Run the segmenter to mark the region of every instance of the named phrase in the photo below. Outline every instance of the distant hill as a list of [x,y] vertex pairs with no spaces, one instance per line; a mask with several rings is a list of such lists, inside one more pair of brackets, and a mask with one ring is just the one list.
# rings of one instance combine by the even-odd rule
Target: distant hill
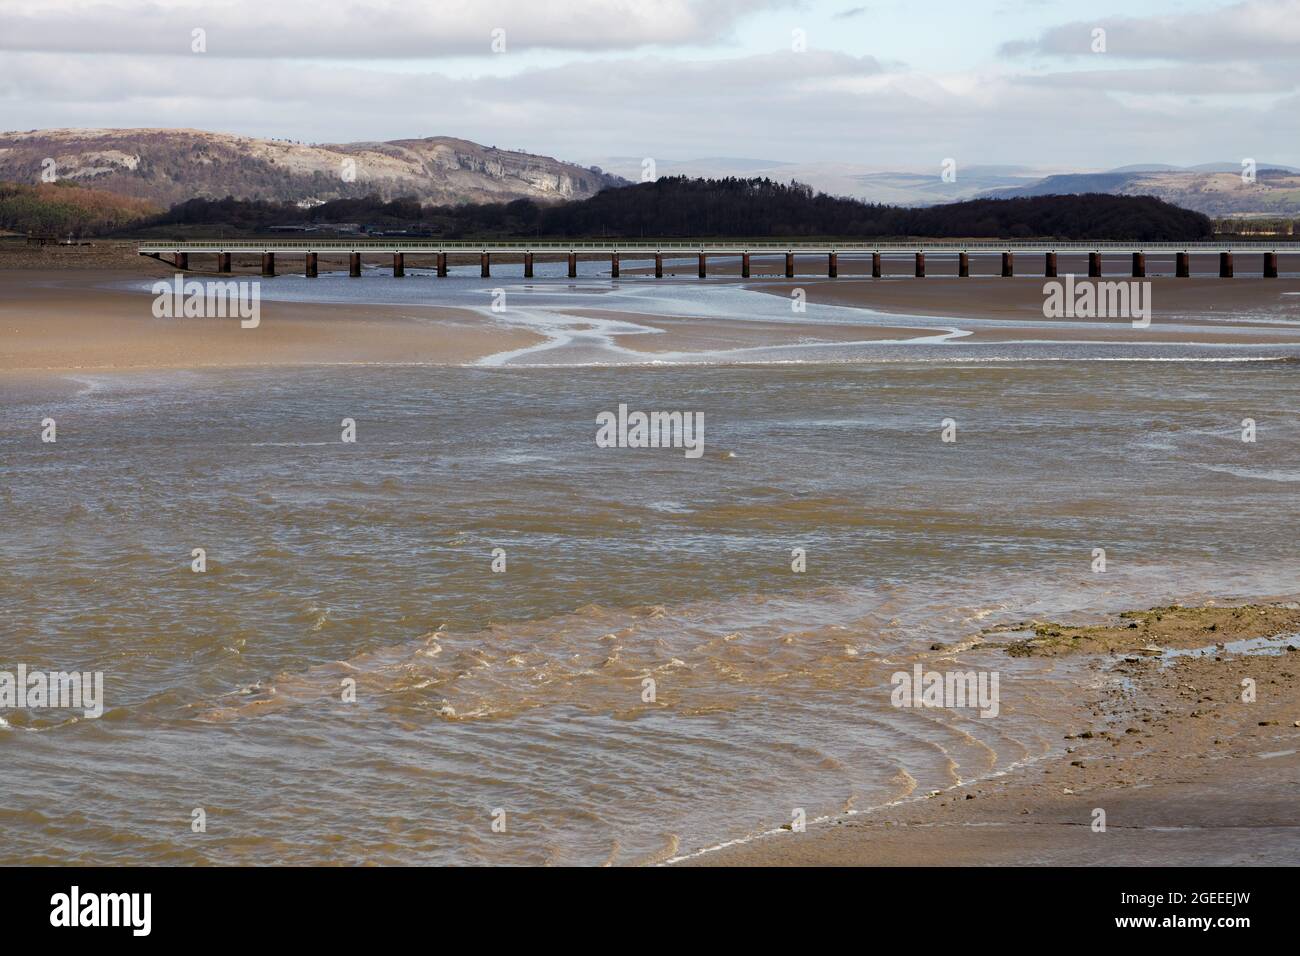
[[195,197],[258,199],[272,201],[318,201],[375,194],[388,198],[412,195],[425,202],[445,204],[526,198],[542,201],[581,199],[624,181],[599,171],[527,153],[482,146],[468,141],[446,137],[327,145],[313,145],[183,129],[60,129],[0,134],[0,179],[38,184],[47,159],[52,159],[59,180],[149,201],[163,207]]
[[1095,193],[1128,196],[1154,196],[1184,208],[1215,216],[1300,216],[1300,171],[1285,167],[1257,166],[1255,183],[1242,182],[1240,165],[1214,163],[1190,169],[1127,168],[1101,173],[1054,175],[1028,185],[988,191],[984,195],[991,198],[1004,198]]
[[1180,167],[1168,164],[1131,164],[1106,171],[1112,173],[1164,172],[1170,172],[1179,171]]
[[974,200],[924,208],[872,204],[820,194],[803,184],[782,184],[758,178],[710,180],[669,177],[653,182],[606,190],[589,199],[546,205],[527,200],[478,205],[422,206],[415,200],[338,200],[304,211],[290,205],[257,202],[191,200],[146,223],[133,227],[133,234],[170,235],[212,233],[215,228],[246,235],[280,229],[325,230],[338,222],[362,222],[375,229],[408,235],[447,238],[695,238],[718,237],[761,238],[831,237],[861,239],[916,236],[956,238],[1174,240],[1209,238],[1213,232],[1208,218],[1152,198],[1096,195]]
[[0,228],[21,233],[56,237],[93,235],[112,230],[160,211],[158,207],[147,201],[60,183],[33,185],[0,182]]

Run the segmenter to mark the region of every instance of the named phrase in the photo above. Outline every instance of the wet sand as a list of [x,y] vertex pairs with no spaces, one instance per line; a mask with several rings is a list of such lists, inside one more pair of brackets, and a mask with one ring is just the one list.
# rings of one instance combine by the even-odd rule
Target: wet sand
[[[1172,865],[1295,864],[1300,837],[1300,682],[1300,610],[1293,604],[1283,607],[1157,609],[1126,615],[1102,627],[1038,626],[1058,634],[1027,651],[1032,654],[1088,653],[1097,676],[1085,704],[1091,716],[1061,742],[1065,750],[1004,776],[914,798],[880,810],[831,820],[798,833],[789,830],[693,857],[685,865]],[[1281,652],[1272,656],[1236,653],[1221,645],[1280,633]],[[1208,646],[1208,654],[1167,659],[1150,650]],[[1243,702],[1243,678],[1255,681],[1257,698]],[[1105,811],[1105,832],[1094,830],[1095,810]],[[1010,628],[997,628],[982,635],[997,642]],[[1008,653],[1027,653],[1023,642],[1010,642]],[[1113,653],[1105,656],[1093,653],[1101,646]]]
[[544,340],[536,333],[497,324],[472,311],[453,308],[292,303],[262,300],[259,326],[243,329],[238,318],[158,319],[152,313],[152,295],[95,287],[121,278],[120,274],[100,271],[0,273],[0,370],[189,368],[346,363],[398,363],[461,364],[501,351],[533,345]]

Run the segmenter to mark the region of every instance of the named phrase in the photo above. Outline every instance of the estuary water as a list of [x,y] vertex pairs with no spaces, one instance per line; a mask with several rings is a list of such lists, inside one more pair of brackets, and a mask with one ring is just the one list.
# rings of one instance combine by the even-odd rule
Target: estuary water
[[[1015,768],[1061,748],[1095,675],[1071,660],[1016,659],[974,639],[984,627],[1032,618],[1073,619],[1172,601],[1296,596],[1300,591],[1300,363],[1279,349],[917,343],[683,356],[627,367],[600,360],[609,337],[563,326],[573,301],[660,315],[748,315],[785,301],[721,283],[578,287],[539,276],[535,298],[503,279],[549,347],[468,366],[356,366],[61,374],[0,381],[0,667],[104,672],[106,707],[97,720],[69,710],[0,710],[0,863],[642,864],[667,861],[791,823],[907,799]],[[893,707],[890,676],[915,665],[998,671],[1000,713]],[[695,460],[678,448],[597,447],[596,416],[619,408],[703,413],[704,453]],[[420,285],[322,279],[266,283],[265,296],[420,296]],[[482,279],[450,279],[444,303],[482,309]],[[819,310],[818,321],[901,322],[847,308]],[[58,443],[41,443],[33,422],[58,419]],[[341,441],[343,419],[355,421],[356,442]],[[193,549],[204,549],[206,571],[192,571]],[[939,335],[964,323],[928,319]]]

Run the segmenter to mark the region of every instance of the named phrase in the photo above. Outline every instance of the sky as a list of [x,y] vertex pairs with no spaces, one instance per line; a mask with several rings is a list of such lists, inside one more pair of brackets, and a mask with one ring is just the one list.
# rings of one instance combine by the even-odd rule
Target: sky
[[961,165],[1010,165],[1049,169],[1103,169],[1138,163],[1266,162],[1300,166],[1300,0],[969,0],[142,0],[0,0],[0,130],[63,127],[184,127],[320,143],[448,135],[592,165],[610,157],[644,157],[667,161],[722,157],[801,163],[846,163],[883,169],[932,169],[950,157]]

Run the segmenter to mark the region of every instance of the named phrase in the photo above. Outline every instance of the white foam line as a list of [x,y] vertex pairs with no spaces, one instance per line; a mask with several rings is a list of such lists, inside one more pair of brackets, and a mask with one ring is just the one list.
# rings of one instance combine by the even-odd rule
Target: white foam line
[[[764,838],[793,832],[779,827],[748,836],[737,838],[673,857],[659,864],[665,866],[696,858],[734,846],[749,844]],[[863,809],[851,809],[842,813],[824,815],[807,822],[811,826],[819,825],[854,816],[870,814],[880,810],[933,798],[936,794],[933,790],[923,795],[912,795]],[[1057,754],[1047,753],[1033,758],[1023,758],[1008,765],[1003,769],[956,783],[937,792],[941,794],[963,789],[970,785],[1002,777]]]
[[[570,346],[587,337],[593,338],[595,347],[648,364],[688,364],[724,361],[730,356],[791,350],[852,348],[876,345],[906,345],[939,344],[971,335],[971,331],[947,325],[930,334],[902,338],[823,342],[782,343],[690,352],[675,351],[650,355],[619,344],[616,336],[654,334],[664,334],[666,330],[621,319],[607,319],[571,315],[549,309],[513,309],[509,314],[509,325],[534,331],[546,338],[544,342],[486,356],[471,364],[479,366],[496,367],[517,363],[518,359]],[[475,311],[487,318],[500,320],[502,315],[484,307],[475,307]],[[576,363],[586,365],[599,363]]]
[[[636,356],[641,354],[617,345],[615,335],[662,334],[664,330],[627,321],[574,316],[545,309],[512,309],[508,315],[511,320],[522,319],[522,321],[507,321],[508,326],[536,332],[544,336],[547,341],[518,349],[492,354],[471,363],[478,366],[499,366],[507,364],[519,358],[568,346],[585,337],[593,337],[597,347],[623,354]],[[502,314],[492,312],[490,308],[475,307],[474,311],[488,318],[500,321]]]

